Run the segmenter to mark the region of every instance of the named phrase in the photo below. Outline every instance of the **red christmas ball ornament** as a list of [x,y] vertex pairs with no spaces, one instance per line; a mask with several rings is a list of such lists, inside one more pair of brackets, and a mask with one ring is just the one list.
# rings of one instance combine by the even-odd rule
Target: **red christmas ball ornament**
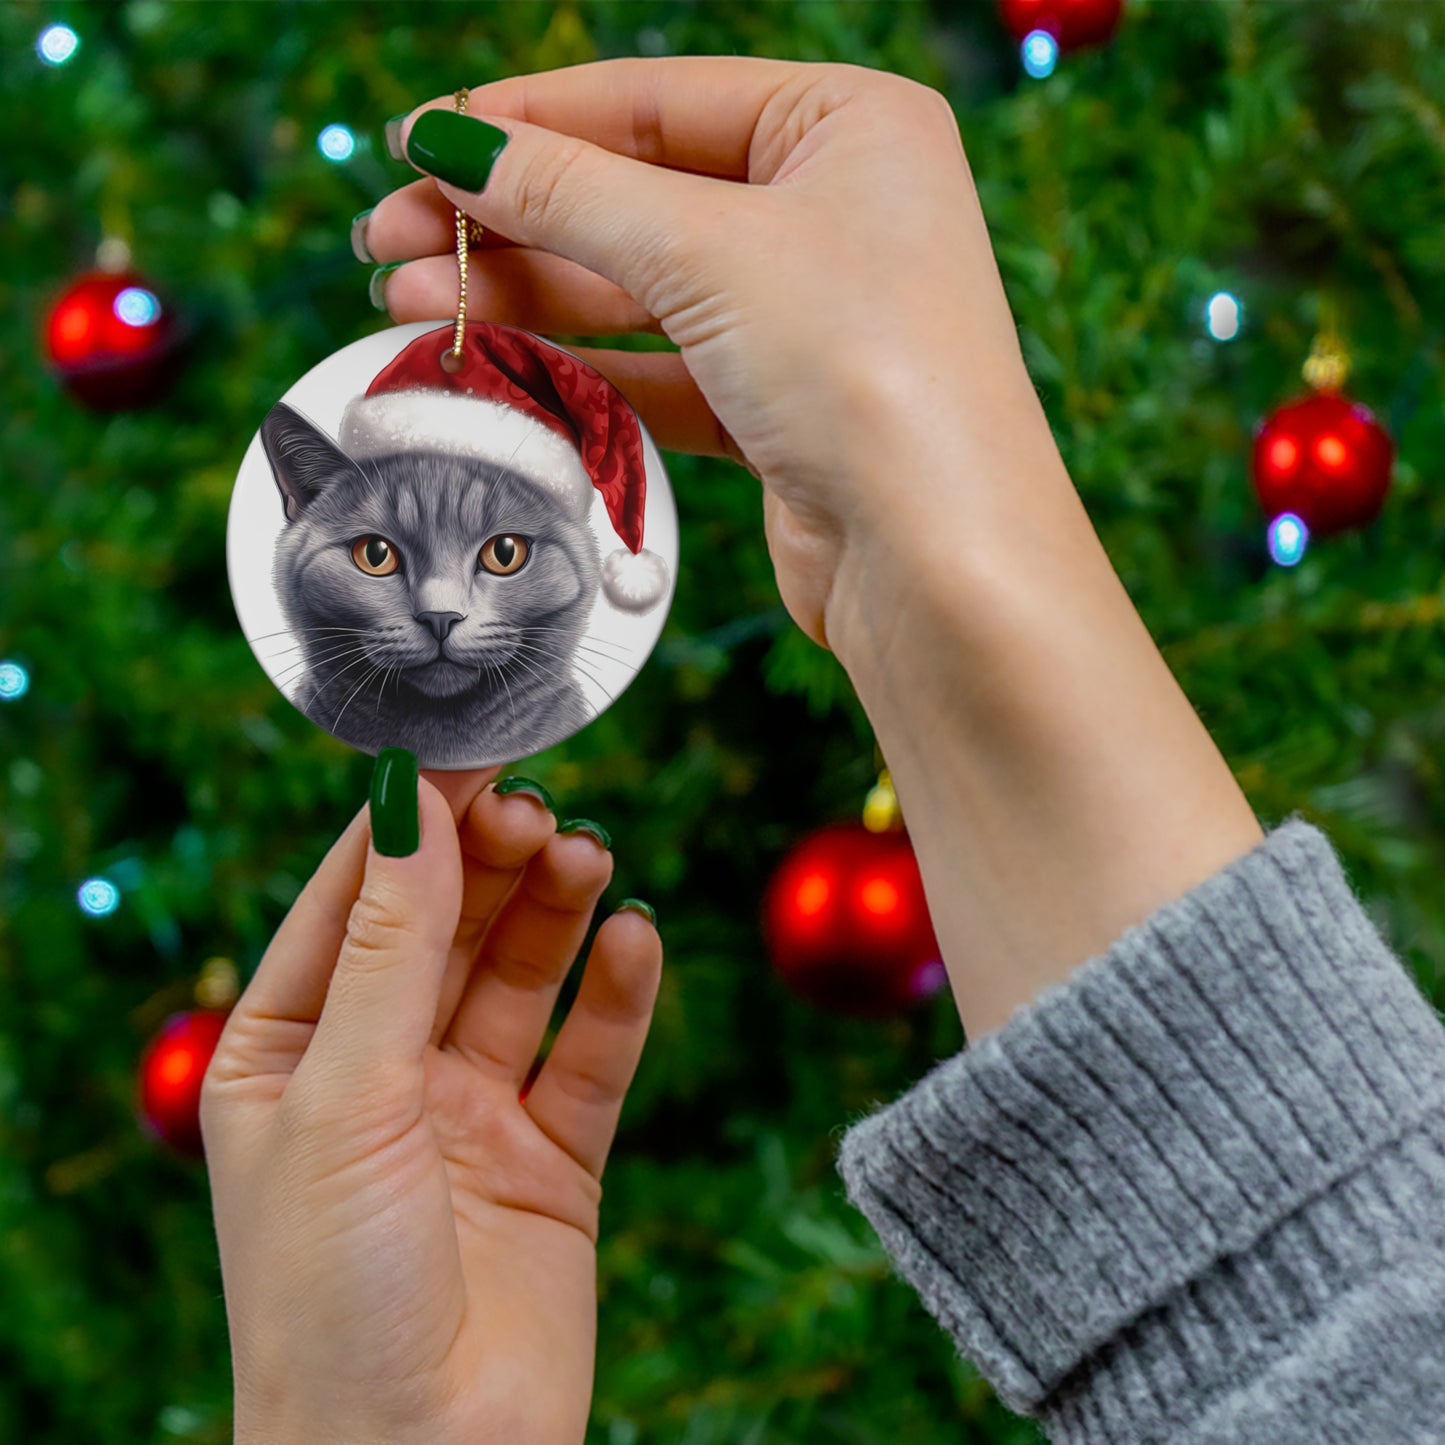
[[1042,30],[1053,36],[1062,52],[1105,42],[1113,35],[1122,14],[1124,0],[999,0],[999,11],[1002,21],[1017,41],[1022,42],[1033,32]]
[[1312,535],[1321,536],[1366,526],[1378,516],[1388,492],[1395,449],[1390,436],[1369,409],[1335,392],[1322,391],[1278,407],[1259,427],[1253,445],[1252,474],[1254,489],[1263,510],[1271,520],[1286,511],[1301,517]]
[[204,1155],[199,1116],[201,1086],[229,1014],[229,1010],[204,1008],[169,1016],[146,1050],[139,1065],[139,1118],[148,1131],[182,1153],[199,1158]]
[[906,834],[900,830],[876,832],[852,823],[829,826],[806,837],[785,859],[771,881],[764,904],[764,930],[776,970],[795,993],[830,1010],[856,1016],[898,1014],[938,992],[947,980],[928,912],[916,859]]
[[172,381],[179,350],[179,328],[171,311],[143,278],[131,272],[97,271],[85,274],[68,287],[52,307],[45,325],[45,346],[49,362],[71,394],[87,406],[102,411],[136,408],[155,400]]

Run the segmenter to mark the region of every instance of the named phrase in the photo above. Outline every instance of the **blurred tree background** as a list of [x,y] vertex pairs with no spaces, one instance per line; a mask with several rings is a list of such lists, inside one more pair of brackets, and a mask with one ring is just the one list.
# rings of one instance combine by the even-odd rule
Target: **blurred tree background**
[[[236,958],[244,982],[294,894],[366,793],[371,763],[302,720],[262,674],[232,615],[223,553],[227,505],[239,458],[269,405],[322,356],[383,325],[346,241],[351,216],[413,175],[384,154],[382,121],[459,85],[611,55],[732,52],[886,67],[942,89],[954,103],[1032,370],[1077,485],[1130,593],[1267,825],[1298,810],[1330,832],[1380,925],[1438,1002],[1445,994],[1445,657],[1441,650],[1445,427],[1445,7],[1419,4],[1134,0],[1115,41],[1029,80],[989,1],[942,3],[211,3],[123,2],[0,9],[1,233],[0,655],[27,668],[30,690],[0,707],[0,1439],[48,1445],[229,1441],[231,1369],[204,1166],[168,1153],[136,1125],[138,1054],[212,954]],[[1032,1441],[895,1278],[867,1224],[847,1204],[831,1160],[841,1128],[963,1044],[947,995],[905,1019],[837,1019],[795,999],[771,975],[757,924],[765,881],[791,843],[821,822],[855,815],[877,766],[869,730],[838,666],[794,629],[779,605],[761,534],[758,485],[730,464],[668,456],[684,526],[678,599],[657,653],[617,706],[579,736],[518,769],[547,782],[566,813],[603,819],[616,839],[612,902],[633,893],[656,903],[669,958],[656,1023],[607,1173],[595,1445]],[[1252,427],[1293,394],[1326,298],[1337,303],[1356,366],[1348,390],[1375,409],[1400,447],[1393,492],[1378,524],[1310,547],[1298,567],[1274,566],[1247,479]],[[104,417],[80,409],[45,369],[40,336],[46,309],[109,235],[129,242],[136,265],[194,327],[185,373],[157,406]],[[1205,303],[1222,289],[1244,301],[1244,330],[1227,344],[1206,335]],[[98,874],[120,887],[120,907],[99,919],[76,907],[77,885]],[[63,21],[81,38],[68,64],[41,64],[37,35]],[[355,131],[352,157],[329,162],[316,139],[332,123]],[[908,236],[878,266],[907,265]]]

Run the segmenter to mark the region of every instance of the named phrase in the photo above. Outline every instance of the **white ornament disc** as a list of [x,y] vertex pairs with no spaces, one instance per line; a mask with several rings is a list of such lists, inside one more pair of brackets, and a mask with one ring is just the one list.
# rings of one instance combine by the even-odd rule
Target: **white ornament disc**
[[652,651],[664,625],[678,573],[678,524],[673,494],[658,451],[632,408],[610,382],[566,350],[516,328],[469,322],[461,371],[449,374],[438,362],[453,341],[451,323],[421,322],[389,329],[343,348],[304,375],[267,415],[243,458],[228,513],[227,560],[233,600],[244,633],[266,673],[295,707],[334,736],[371,755],[393,746],[413,751],[423,768],[468,769],[512,762],[570,737],[621,695]]

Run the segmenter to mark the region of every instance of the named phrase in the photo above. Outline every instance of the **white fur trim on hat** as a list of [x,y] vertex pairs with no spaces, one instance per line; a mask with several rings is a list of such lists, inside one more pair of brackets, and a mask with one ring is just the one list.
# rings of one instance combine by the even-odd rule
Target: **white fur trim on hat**
[[341,421],[337,442],[348,455],[361,459],[410,450],[434,451],[504,466],[540,486],[579,519],[586,518],[596,490],[576,448],[558,432],[515,407],[489,399],[422,388],[412,388],[356,398],[348,405]]
[[635,555],[624,548],[611,552],[603,559],[601,570],[603,591],[613,606],[631,612],[645,612],[657,604],[666,593],[668,586],[668,572],[664,560],[655,552],[644,549]]

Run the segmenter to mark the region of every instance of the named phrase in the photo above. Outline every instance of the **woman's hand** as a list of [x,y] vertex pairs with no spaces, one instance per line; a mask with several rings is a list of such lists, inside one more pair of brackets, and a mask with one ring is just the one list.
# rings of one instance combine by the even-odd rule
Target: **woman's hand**
[[794,619],[845,665],[886,755],[921,868],[936,933],[968,1034],[981,1034],[1144,918],[1255,845],[1261,829],[1223,758],[1166,666],[1098,541],[1061,458],[1025,365],[953,113],[939,93],[900,77],[855,67],[727,57],[611,61],[504,80],[472,90],[466,118],[441,97],[387,129],[397,151],[430,176],[380,201],[357,239],[377,260],[410,262],[384,275],[384,301],[396,320],[449,317],[455,309],[454,204],[496,233],[472,258],[471,314],[550,334],[666,333],[679,353],[584,352],[632,401],[661,446],[743,459],[763,482],[766,531],[780,591]]
[[404,858],[378,854],[365,810],[352,821],[298,899],[229,1019],[204,1082],[201,1115],[232,1343],[238,1445],[404,1445],[578,1445],[586,1432],[595,1352],[595,1249],[603,1167],[647,1031],[660,976],[661,945],[648,917],[626,908],[599,929],[575,1002],[537,1079],[522,1096],[560,987],[612,872],[612,855],[590,831],[558,833],[552,812],[537,797],[480,787],[486,774],[446,776],[447,795],[419,781],[420,847]]
[[[610,61],[499,81],[472,90],[467,117],[453,116],[450,97],[431,102],[399,126],[399,148],[433,176],[383,198],[364,225],[363,245],[377,261],[410,261],[384,276],[384,302],[397,322],[451,316],[457,303],[453,203],[492,229],[489,245],[471,254],[469,314],[547,334],[666,333],[680,353],[578,350],[626,393],[661,447],[742,459],[763,482],[767,535],[783,600],[805,632],[836,647],[867,598],[833,583],[852,560],[887,583],[916,576],[918,521],[932,534],[941,515],[956,519],[1002,508],[988,454],[1062,470],[1018,344],[955,120],[940,93],[904,78],[858,67],[727,57]],[[944,431],[953,468],[909,465],[912,436]],[[482,116],[508,134],[483,189],[468,153],[483,167],[498,139]],[[873,466],[897,468],[894,486],[871,485]],[[414,139],[419,116],[437,109]]]

